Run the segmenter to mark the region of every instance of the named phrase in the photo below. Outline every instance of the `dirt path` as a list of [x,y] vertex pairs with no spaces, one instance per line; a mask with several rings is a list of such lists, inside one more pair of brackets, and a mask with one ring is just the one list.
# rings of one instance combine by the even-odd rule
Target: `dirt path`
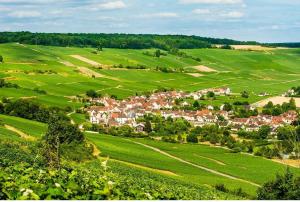
[[94,77],[93,76],[97,78],[103,78],[107,77],[103,75],[88,68],[80,66],[81,67],[77,67],[78,69],[81,73],[90,77]]
[[217,175],[234,180],[236,180],[253,185],[257,187],[259,187],[261,186],[253,182],[239,178],[223,173],[220,172],[206,167],[195,164],[180,158],[172,155],[157,148],[141,143],[130,140],[127,140],[134,143],[145,147],[157,152],[161,154],[169,157],[185,164],[190,165],[197,168],[201,169],[214,174]]
[[103,65],[97,62],[84,57],[80,55],[69,55],[72,57],[86,63],[96,67],[99,67]]
[[35,139],[35,138],[29,135],[28,135],[21,131],[16,128],[15,128],[12,126],[8,125],[4,125],[4,126],[6,129],[16,133],[22,138],[32,141],[36,140]]
[[118,162],[129,166],[138,168],[149,171],[162,174],[170,176],[180,176],[175,173],[170,171],[157,169],[152,168],[141,165],[128,162],[114,159],[109,159],[112,161]]
[[226,164],[220,161],[216,160],[212,158],[207,157],[196,154],[193,154],[194,156],[206,159],[214,162],[220,165],[221,165],[225,166]]

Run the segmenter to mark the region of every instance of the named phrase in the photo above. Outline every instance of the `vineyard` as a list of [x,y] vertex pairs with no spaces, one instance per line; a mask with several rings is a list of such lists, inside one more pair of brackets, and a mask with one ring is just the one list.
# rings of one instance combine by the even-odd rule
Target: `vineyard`
[[40,150],[37,144],[23,142],[19,143],[16,142],[12,143],[12,139],[8,142],[1,138],[0,145],[1,145],[0,152],[1,156],[0,165],[0,199],[23,200],[30,200],[34,199],[45,200],[69,199],[86,200],[116,199],[120,200],[137,199],[151,200],[158,199],[167,199],[171,200],[178,199],[204,199],[208,200],[213,199],[239,199],[244,198],[228,193],[223,193],[207,187],[188,184],[172,178],[147,171],[133,168],[113,161],[94,158],[89,160],[83,159],[80,163],[72,161],[65,156],[64,161],[60,170],[52,170],[44,166],[43,160],[39,155]]
[[[86,110],[91,104],[87,92],[92,91],[101,96],[109,96],[120,100],[136,95],[147,95],[156,90],[174,89],[189,92],[207,88],[228,87],[232,90],[232,96],[217,96],[213,99],[198,100],[201,105],[212,105],[218,107],[225,103],[232,104],[236,102],[252,104],[267,98],[280,95],[299,83],[299,49],[270,49],[259,51],[238,50],[213,48],[201,49],[160,50],[156,49],[124,49],[85,47],[68,47],[33,45],[13,43],[0,44],[0,54],[3,60],[0,65],[0,199],[20,200],[77,199],[85,200],[118,199],[122,200],[133,199],[156,200],[163,199],[170,200],[207,199],[256,199],[258,191],[265,183],[275,179],[276,175],[285,173],[288,166],[265,158],[243,153],[236,153],[229,149],[200,144],[184,143],[169,143],[148,138],[135,138],[107,135],[96,132],[89,132],[87,128],[93,127],[88,121]],[[300,170],[295,167],[289,167],[290,172],[296,177],[300,176]],[[247,90],[247,98],[241,94]],[[84,132],[81,126],[87,126]],[[152,138],[159,139],[160,134]],[[266,96],[259,96],[264,91]]]

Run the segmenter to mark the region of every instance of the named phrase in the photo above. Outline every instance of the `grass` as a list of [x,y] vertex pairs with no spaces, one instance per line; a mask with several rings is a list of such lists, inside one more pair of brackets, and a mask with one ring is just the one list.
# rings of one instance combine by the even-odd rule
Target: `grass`
[[11,116],[1,115],[0,116],[0,121],[1,119],[3,123],[11,126],[23,132],[28,135],[39,138],[46,133],[47,125],[42,123],[25,119]]
[[74,113],[70,115],[71,119],[77,124],[81,124],[87,121],[85,115],[84,114]]
[[14,141],[18,142],[22,141],[22,140],[19,135],[14,132],[11,131],[7,129],[3,126],[0,126],[0,139],[3,140],[10,141]]
[[[183,67],[187,70],[200,63],[190,59],[182,58],[169,54],[160,58],[143,55],[144,50],[132,50],[106,49],[97,55],[92,53],[92,48],[54,47],[11,44],[0,44],[0,55],[3,55],[5,63],[0,65],[0,78],[6,78],[10,82],[18,84],[22,88],[16,89],[0,88],[0,97],[8,97],[16,99],[22,97],[32,97],[45,104],[53,106],[64,107],[69,106],[75,109],[84,106],[80,103],[74,103],[70,101],[69,96],[84,95],[87,90],[93,89],[103,94],[116,95],[121,99],[126,97],[161,87],[165,87],[191,91],[214,87],[228,86],[236,93],[246,90],[251,94],[248,100],[251,104],[264,98],[257,95],[264,91],[276,96],[298,84],[300,71],[298,67],[300,63],[299,54],[299,49],[276,50],[267,52],[211,49],[182,50],[189,54],[203,59],[201,64],[206,65],[219,71],[212,73],[201,73],[205,76],[197,78],[183,73],[164,73],[151,70],[131,70],[97,69],[88,64],[69,56],[77,54],[102,64],[111,65],[117,64],[130,65],[135,65],[139,64],[147,66],[154,70],[156,66],[163,66],[173,68]],[[109,78],[90,78],[78,72],[76,67],[69,67],[59,63],[59,60],[69,61],[75,65],[89,68]],[[56,74],[37,74],[34,70],[52,70]],[[47,95],[38,94],[32,89],[37,88],[47,91]],[[222,97],[211,104],[220,105],[224,101]],[[240,99],[238,95],[236,100]]]
[[[278,172],[281,173],[285,172],[286,166],[263,158],[249,155],[237,153],[233,153],[226,149],[220,148],[211,147],[206,145],[182,144],[174,144],[149,140],[138,140],[138,141],[155,147],[188,161],[196,164],[205,166],[230,175],[234,176],[257,183],[262,184],[270,179],[275,176]],[[300,175],[300,170],[295,168],[290,168],[291,170]]]
[[[234,180],[217,175],[178,161],[147,148],[129,141],[123,138],[103,135],[86,134],[89,140],[93,142],[100,150],[102,156],[108,156],[111,158],[137,164],[156,169],[165,170],[175,173],[180,177],[174,177],[190,183],[199,184],[206,184],[211,186],[222,183],[231,189],[236,189],[241,187],[248,193],[255,196],[256,187],[245,182]],[[141,139],[134,140],[137,141],[142,142],[160,149],[185,160],[224,173],[243,179],[261,184],[269,180],[274,178],[277,172],[282,172],[285,170],[285,166],[259,157],[254,157],[243,154],[235,154],[231,153],[227,150],[198,145],[189,145],[171,144]],[[215,162],[218,161],[222,162],[226,165],[221,165]],[[300,174],[298,169],[291,169],[295,172]],[[200,156],[195,156],[194,154],[198,154]]]

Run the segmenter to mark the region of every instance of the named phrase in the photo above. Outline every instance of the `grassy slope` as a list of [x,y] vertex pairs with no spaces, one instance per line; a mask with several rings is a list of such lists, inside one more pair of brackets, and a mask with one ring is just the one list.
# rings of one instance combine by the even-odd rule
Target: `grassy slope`
[[[0,44],[0,54],[3,55],[6,63],[1,64],[0,77],[5,77],[12,82],[16,83],[24,88],[18,89],[0,89],[1,96],[12,97],[36,97],[41,102],[46,104],[64,107],[65,106],[79,107],[82,104],[69,102],[67,96],[74,96],[80,94],[84,94],[88,89],[93,89],[97,90],[103,94],[114,94],[121,98],[157,88],[161,86],[192,91],[205,88],[223,86],[228,86],[232,88],[234,92],[238,93],[243,90],[247,90],[251,92],[250,102],[254,102],[262,99],[255,94],[265,91],[274,94],[278,94],[297,84],[299,80],[300,71],[298,67],[300,63],[299,58],[299,49],[287,50],[278,50],[270,52],[255,52],[231,50],[206,49],[192,50],[184,50],[190,54],[202,58],[203,64],[224,72],[212,73],[204,73],[204,76],[196,78],[189,75],[177,73],[169,74],[154,71],[136,70],[98,70],[85,63],[71,57],[70,54],[78,54],[103,64],[121,64],[128,65],[141,64],[153,67],[159,66],[178,67],[188,67],[200,64],[189,59],[183,59],[170,55],[160,58],[142,55],[143,50],[128,50],[106,49],[97,55],[91,53],[92,49],[86,48],[70,48],[34,46],[13,44]],[[58,58],[71,62],[76,65],[87,67],[107,76],[113,77],[115,79],[101,78],[92,79],[80,74],[76,71],[76,67],[66,67],[58,62]],[[54,70],[58,74],[34,74],[36,75],[25,74],[21,71],[32,71],[34,70]],[[47,91],[49,95],[41,95],[31,90],[36,87]],[[31,64],[19,64],[21,63],[33,63]]]
[[[233,176],[240,177],[247,180],[261,184],[267,181],[271,178],[276,175],[277,172],[284,172],[286,168],[284,165],[277,163],[271,161],[263,158],[249,155],[245,154],[236,153],[232,153],[228,150],[220,148],[216,148],[204,145],[182,144],[175,145],[170,143],[160,142],[148,140],[138,140],[138,141],[155,147],[186,160],[194,163],[218,170],[219,171]],[[300,170],[295,168],[291,168],[294,172],[300,174]]]
[[40,137],[44,134],[45,134],[47,127],[47,125],[39,122],[29,120],[11,116],[1,115],[0,116],[0,121],[1,119],[3,123],[11,126],[23,132],[28,135],[36,137]]
[[[279,93],[287,89],[291,86],[295,85],[300,82],[299,75],[300,71],[299,67],[300,61],[300,50],[298,49],[277,50],[271,51],[252,51],[232,50],[210,49],[199,49],[197,50],[184,50],[190,54],[202,58],[203,64],[221,71],[231,71],[225,74],[232,75],[232,80],[228,82],[234,91],[240,91],[244,89],[247,89],[258,93],[262,91],[266,91],[274,94]],[[216,80],[221,78],[216,75]]]
[[[146,170],[142,168],[138,168],[122,163],[111,161],[109,161],[109,169],[114,173],[119,175],[123,185],[126,190],[126,186],[130,186],[131,190],[138,189],[144,185],[149,187],[146,190],[152,194],[157,194],[159,191],[159,187],[163,187],[171,192],[174,190],[174,192],[184,191],[187,195],[190,191],[193,196],[189,196],[190,198],[197,197],[193,199],[241,199],[239,197],[225,193],[219,192],[211,188],[198,183],[194,184],[188,183],[177,178],[173,178],[168,175],[163,174],[152,171]],[[28,135],[36,137],[41,137],[41,134],[44,134],[46,129],[46,125],[41,123],[20,118],[8,116],[0,115],[0,119],[4,124],[8,124],[14,127],[19,130],[27,133]],[[0,144],[3,141],[13,143],[13,142],[28,143],[30,146],[31,143],[22,138],[16,133],[6,129],[4,126],[0,126]],[[81,165],[89,168],[94,165],[92,164],[94,163],[89,161]],[[99,163],[95,164],[99,169]],[[138,176],[138,181],[134,179]]]
[[[179,179],[192,183],[214,185],[218,183],[223,183],[228,187],[232,189],[241,187],[250,194],[255,194],[256,187],[245,182],[234,180],[219,176],[183,163],[160,154],[152,150],[128,141],[122,138],[109,136],[87,134],[88,139],[94,142],[99,148],[103,156],[110,156],[111,158],[138,164],[157,169],[172,171],[181,177]],[[200,165],[234,176],[261,184],[267,180],[272,179],[275,175],[277,171],[280,172],[284,171],[284,166],[261,158],[252,157],[247,155],[235,154],[230,153],[226,150],[206,147],[199,145],[195,146],[189,145],[169,144],[158,142],[154,142],[147,140],[138,140],[155,146],[176,156],[194,163]],[[213,161],[205,158],[200,158],[193,156],[194,153],[224,162],[226,165],[220,166]],[[300,171],[295,169],[295,173]]]
[[0,140],[12,141],[16,141],[17,142],[22,141],[22,140],[18,134],[9,130],[7,130],[4,126],[0,126]]

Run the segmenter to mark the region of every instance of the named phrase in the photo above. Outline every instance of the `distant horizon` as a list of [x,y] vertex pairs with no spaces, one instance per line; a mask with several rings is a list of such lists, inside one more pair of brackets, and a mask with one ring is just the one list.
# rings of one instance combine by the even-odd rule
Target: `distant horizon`
[[210,36],[192,35],[194,34],[189,35],[183,34],[177,33],[179,34],[174,33],[170,34],[166,33],[167,34],[153,33],[128,33],[122,32],[116,33],[118,32],[112,33],[106,32],[108,33],[100,32],[36,32],[25,30],[21,30],[19,31],[0,31],[0,33],[3,32],[26,32],[44,34],[114,34],[141,35],[156,35],[165,36],[169,35],[174,36],[192,36],[206,38],[221,39],[225,39],[237,41],[242,42],[256,42],[262,44],[281,44],[296,43],[300,43],[300,39],[299,41],[291,41],[275,42],[277,41],[269,42],[263,42],[252,40],[241,40],[230,38],[214,37]]
[[28,30],[32,32],[47,33],[118,33],[159,34],[164,35],[168,34],[191,35],[215,38],[223,38],[232,39],[240,41],[256,41],[262,43],[279,43],[296,42],[300,41],[300,1],[294,0],[163,0],[153,0],[149,1],[143,0],[34,0],[30,1],[22,0],[0,0],[0,31],[17,31]]

